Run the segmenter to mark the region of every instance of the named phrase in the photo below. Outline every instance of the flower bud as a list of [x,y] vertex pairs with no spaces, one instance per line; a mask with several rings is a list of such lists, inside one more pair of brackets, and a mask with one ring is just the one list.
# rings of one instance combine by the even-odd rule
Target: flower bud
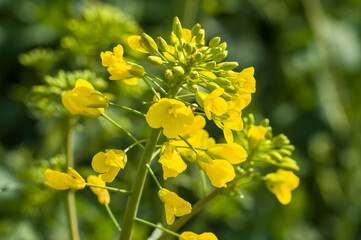
[[167,69],[164,74],[164,77],[169,80],[173,80],[174,79],[174,75],[172,71],[173,70]]
[[201,26],[198,22],[196,25],[195,24],[191,30],[191,33],[192,37],[197,35],[199,32],[201,28]]
[[226,62],[218,64],[219,68],[220,66],[222,70],[227,71],[232,70],[238,67],[240,65],[236,62]]
[[178,45],[178,39],[174,32],[171,32],[170,37],[170,41],[171,45]]
[[282,156],[279,152],[275,151],[271,151],[269,154],[272,158],[279,162],[280,161],[281,161],[283,157]]
[[201,62],[203,57],[203,54],[199,52],[195,55],[195,58],[196,62]]
[[217,46],[220,48],[224,50],[227,48],[227,44],[228,43],[224,42],[219,45]]
[[215,79],[214,80],[218,85],[222,87],[227,86],[231,86],[231,83],[228,79],[220,77],[218,77]]
[[180,22],[178,18],[179,17],[175,17],[173,21],[172,28],[172,29],[176,36],[180,39],[182,36],[182,32],[183,30]]
[[141,35],[141,39],[143,42],[146,48],[151,52],[156,52],[158,49],[157,45],[153,39],[153,38],[146,34],[147,33],[142,33]]
[[167,52],[169,48],[167,42],[161,37],[157,37],[156,41],[160,51],[163,52]]
[[222,87],[226,90],[224,91],[230,94],[234,94],[237,93],[237,89],[233,86],[232,85],[230,86],[226,86]]
[[200,30],[195,37],[196,42],[199,43],[203,43],[204,37],[204,31],[205,30],[201,29]]
[[180,66],[175,66],[177,67],[173,67],[172,70],[175,75],[180,76],[184,74],[184,69]]
[[163,60],[159,57],[155,56],[149,56],[146,58],[149,63],[153,65],[159,65],[163,64]]
[[223,51],[225,52],[218,53],[218,54],[214,56],[214,61],[219,62],[220,62],[225,59],[228,53],[228,51]]
[[226,92],[223,92],[221,96],[223,96],[221,97],[227,101],[230,101],[232,98],[232,96]]
[[288,157],[284,157],[282,160],[282,161],[278,166],[283,169],[288,170],[295,171],[299,171],[299,166],[298,166],[296,161]]
[[185,43],[184,46],[184,48],[187,54],[192,54],[192,51],[193,53],[195,49],[194,48],[190,43]]
[[145,71],[143,67],[139,65],[132,63],[127,63],[131,66],[130,67],[128,70],[130,74],[134,76],[139,78],[143,77]]
[[207,85],[207,89],[211,92],[219,88],[220,88],[220,86],[214,82],[207,82],[206,87]]
[[195,97],[196,95],[196,102],[197,102],[199,106],[204,107],[204,106],[203,102],[204,100],[208,95],[209,94],[203,91],[197,91]]
[[205,66],[205,67],[207,70],[211,70],[216,66],[216,62],[214,61],[210,61],[212,62],[208,62]]
[[189,82],[187,84],[187,90],[194,93],[198,91],[198,89],[197,84]]
[[199,78],[199,75],[197,71],[193,70],[189,73],[189,77],[193,80],[195,80]]
[[220,42],[221,38],[220,40],[220,37],[214,37],[214,38],[210,40],[209,45],[212,49],[213,48],[217,46]]

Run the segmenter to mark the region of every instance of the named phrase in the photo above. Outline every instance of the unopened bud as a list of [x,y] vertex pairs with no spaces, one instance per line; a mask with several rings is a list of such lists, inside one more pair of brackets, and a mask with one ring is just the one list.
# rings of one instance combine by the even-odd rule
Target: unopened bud
[[199,52],[195,55],[195,58],[196,62],[201,62],[203,57],[203,54]]
[[194,26],[191,30],[191,34],[192,36],[196,36],[199,32],[201,28],[201,25],[198,23],[195,25]]
[[131,63],[127,63],[132,66],[128,69],[129,73],[136,77],[140,78],[143,77],[145,71],[143,67],[137,64]]
[[288,170],[295,171],[299,171],[299,166],[298,166],[296,161],[288,157],[284,157],[282,160],[282,161],[278,166],[283,169]]
[[199,75],[197,71],[193,70],[189,73],[189,77],[193,80],[195,80],[199,78]]
[[213,91],[219,88],[220,88],[220,86],[214,82],[207,82],[206,85],[207,89],[212,92]]
[[157,45],[153,39],[153,38],[146,34],[147,33],[142,33],[141,35],[141,39],[146,47],[150,52],[156,52],[158,49]]
[[187,84],[187,90],[194,93],[198,91],[198,89],[197,84],[189,82]]
[[233,86],[232,85],[230,86],[225,86],[223,87],[227,93],[232,94],[233,94],[237,93],[237,89]]
[[163,64],[163,60],[159,57],[155,56],[149,56],[146,58],[149,63],[153,65],[159,65]]
[[292,154],[292,152],[286,149],[279,149],[279,151],[278,149],[279,153],[285,156],[291,156]]
[[172,28],[172,29],[176,36],[180,39],[182,36],[182,32],[183,30],[180,22],[178,18],[179,17],[175,17],[173,21]]
[[219,45],[217,46],[223,50],[226,50],[227,46],[227,44],[228,43],[224,42]]
[[280,134],[276,136],[272,139],[272,141],[276,146],[277,147],[283,147],[281,146],[290,144],[290,141],[284,134]]
[[170,41],[171,45],[178,45],[178,39],[174,32],[171,32],[170,37]]
[[216,62],[214,61],[210,61],[212,62],[208,62],[205,66],[205,67],[207,70],[211,70],[216,66]]
[[185,43],[184,46],[184,48],[187,54],[191,54],[193,52],[194,48],[191,44],[187,43]]
[[221,67],[222,70],[227,71],[232,70],[238,67],[240,65],[236,62],[225,62],[217,65],[220,67]]
[[174,75],[172,71],[173,70],[167,69],[164,74],[164,77],[169,80],[173,80],[174,79]]
[[167,52],[169,48],[167,42],[161,37],[157,37],[157,39],[156,39],[158,47],[161,52]]
[[279,162],[280,161],[282,160],[282,156],[279,152],[275,151],[271,151],[269,154],[272,158]]
[[203,43],[204,37],[204,31],[205,30],[201,29],[200,30],[196,36],[195,39],[197,43]]
[[218,85],[222,87],[227,86],[231,86],[231,83],[228,79],[220,77],[218,77],[215,79],[214,80]]
[[180,76],[184,74],[184,69],[180,66],[175,66],[177,67],[173,67],[172,70],[175,75]]
[[208,164],[212,164],[213,162],[212,158],[206,153],[202,151],[201,151],[197,153],[196,158],[197,162],[201,164],[204,163]]
[[220,40],[220,37],[214,37],[214,38],[210,40],[209,45],[212,49],[213,48],[217,46],[220,42],[221,38]]
[[223,51],[225,52],[218,53],[218,54],[214,56],[214,61],[219,62],[220,62],[225,59],[228,53],[228,51]]
[[268,127],[269,125],[269,120],[270,119],[266,118],[262,120],[260,124],[261,125],[265,127]]
[[196,95],[196,102],[197,102],[199,106],[203,107],[204,105],[203,103],[205,98],[208,96],[208,93],[207,93],[203,91],[197,91],[195,97]]

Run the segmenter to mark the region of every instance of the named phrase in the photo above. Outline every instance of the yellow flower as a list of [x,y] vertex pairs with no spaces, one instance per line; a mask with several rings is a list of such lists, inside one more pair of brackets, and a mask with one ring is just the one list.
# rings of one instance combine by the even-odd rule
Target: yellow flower
[[134,50],[144,53],[149,53],[149,52],[141,40],[141,36],[136,35],[132,35],[127,38],[128,46]]
[[236,131],[240,131],[243,129],[242,110],[241,112],[242,109],[240,108],[231,101],[229,101],[228,104],[228,113],[226,113],[230,116],[226,119],[222,121],[223,125],[223,130],[224,136],[228,144],[229,143],[233,143],[234,139],[233,138],[232,130]]
[[188,231],[187,231],[185,232],[184,232],[179,236],[179,240],[218,240],[218,239],[213,233],[207,232],[203,233],[199,235],[196,234],[192,232]]
[[[93,86],[87,81],[83,79],[78,79],[75,84],[74,89],[67,91],[62,97],[62,102],[64,106],[67,110],[73,114],[77,114],[82,115],[87,117],[96,118],[100,116],[104,112],[104,108],[108,108],[108,102],[109,102],[108,98],[101,93],[95,90]],[[97,108],[96,106],[102,106]]]
[[290,203],[292,197],[291,195],[291,191],[297,188],[299,184],[300,180],[299,179],[292,171],[288,171],[280,169],[275,173],[271,173],[266,175],[265,177],[266,185],[271,192],[276,195],[277,198],[281,204],[285,205],[289,203]]
[[57,171],[52,170],[50,169],[46,169],[44,173],[45,177],[48,180],[44,183],[49,186],[58,190],[64,190],[72,188],[73,189],[83,189],[85,186],[85,181],[74,169],[69,167],[68,169],[68,173],[64,173]]
[[211,182],[213,186],[217,187],[218,188],[226,187],[228,185],[225,183],[232,181],[235,177],[235,172],[233,167],[228,161],[224,160],[216,159],[217,160],[213,160],[213,163],[209,163],[199,162],[198,163],[203,170],[205,171]]
[[121,150],[113,149],[108,149],[104,152],[100,152],[95,155],[92,160],[92,167],[96,172],[101,173],[101,179],[105,182],[112,182],[115,178],[119,171],[124,168],[127,161],[127,157],[125,153]]
[[[107,189],[105,189],[94,187],[90,187],[91,191],[98,197],[98,201],[102,204],[109,204],[110,202],[110,198],[109,193]],[[105,182],[102,180],[100,176],[96,176],[92,175],[87,178],[87,182],[91,184],[99,186],[104,187],[106,186]]]
[[254,93],[256,90],[256,82],[254,76],[254,68],[252,67],[248,67],[250,68],[247,68],[238,73],[235,73],[230,79],[233,85],[234,86],[241,90],[251,93]]
[[122,45],[118,44],[117,46],[113,48],[113,52],[108,51],[104,52],[101,52],[100,56],[102,60],[102,65],[109,68],[107,70],[111,76],[108,78],[111,80],[123,80],[123,82],[129,85],[135,85],[138,83],[139,79],[144,73],[144,69],[137,65],[126,62],[123,56],[124,52]]
[[164,204],[165,206],[166,220],[168,225],[174,224],[173,223],[176,215],[178,217],[186,215],[190,213],[191,213],[192,208],[190,203],[185,200],[181,198],[175,193],[168,190],[164,188],[162,188],[158,193],[158,195],[161,200]]
[[251,147],[255,147],[261,142],[264,140],[265,140],[265,136],[267,132],[267,130],[265,127],[261,126],[253,126],[249,129],[248,134],[248,136],[250,144]]
[[160,157],[159,161],[162,165],[163,173],[164,180],[165,180],[169,177],[175,177],[179,175],[181,173],[186,170],[187,166],[180,156],[177,152],[175,146],[171,143],[167,143],[163,152],[161,156]]
[[204,111],[208,119],[211,120],[211,113],[213,113],[218,116],[220,116],[226,113],[228,109],[228,105],[226,101],[222,98],[219,96],[223,94],[224,90],[223,88],[218,88],[205,97],[203,101],[204,107]]
[[216,144],[212,146],[207,149],[207,153],[213,158],[222,159],[226,160],[230,163],[233,164],[237,164],[246,161],[248,155],[244,148],[240,145],[235,143],[230,143],[226,144]]
[[184,137],[189,137],[193,136],[197,134],[205,127],[206,123],[206,121],[204,117],[200,115],[196,115],[192,124],[186,125],[185,126],[181,135]]
[[163,133],[166,137],[171,138],[176,138],[180,134],[181,134],[184,128],[184,125],[193,123],[194,116],[191,110],[185,106],[182,102],[173,99],[161,98],[158,103],[154,103],[149,109],[146,115],[146,120],[149,125],[153,128],[158,128],[163,127]]

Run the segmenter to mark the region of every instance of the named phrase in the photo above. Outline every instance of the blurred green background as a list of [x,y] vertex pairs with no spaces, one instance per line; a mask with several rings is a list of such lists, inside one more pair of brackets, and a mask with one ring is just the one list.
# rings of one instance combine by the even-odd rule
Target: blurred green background
[[[45,167],[59,168],[64,162],[64,110],[59,103],[59,88],[48,86],[61,79],[71,82],[78,77],[86,76],[101,90],[105,91],[119,103],[146,111],[138,96],[148,101],[151,96],[142,85],[135,88],[107,81],[108,75],[100,63],[100,51],[110,50],[118,43],[124,43],[128,35],[145,32],[154,37],[161,36],[168,39],[173,17],[178,15],[184,27],[190,28],[198,21],[205,30],[207,41],[216,36],[227,42],[229,54],[226,60],[240,62],[239,70],[254,65],[257,90],[250,105],[244,110],[245,114],[254,113],[258,123],[264,117],[269,118],[274,134],[285,133],[296,147],[295,158],[300,166],[301,185],[293,194],[293,202],[283,207],[263,184],[253,184],[243,189],[242,197],[219,197],[183,229],[199,232],[211,231],[223,240],[242,239],[252,240],[275,239],[313,240],[324,239],[361,239],[361,32],[361,2],[357,0],[284,0],[144,0],[92,1],[0,0],[0,107],[1,111],[0,124],[0,239],[67,239],[68,233],[63,192],[50,189],[42,184]],[[84,177],[91,173],[90,162],[94,154],[107,148],[125,148],[132,142],[103,120],[80,118],[76,129],[75,166]],[[118,234],[104,209],[88,189],[77,193],[77,208],[82,239],[118,239]],[[162,203],[153,201],[156,193],[154,184],[148,183],[138,215],[153,222],[164,216]],[[146,127],[142,128],[144,121],[121,111],[107,111],[110,115],[129,129],[136,136],[146,136]],[[187,175],[169,182],[179,187],[180,195],[194,203],[199,195]],[[111,207],[119,220],[124,209],[126,197],[111,193]],[[129,187],[129,177],[135,170],[135,164],[129,164],[113,186]],[[126,49],[127,58],[145,65],[147,71],[159,74],[136,53]],[[139,225],[135,239],[146,239],[153,229]],[[136,151],[130,151],[129,163],[140,157]],[[220,138],[220,132],[210,133],[214,138]],[[155,173],[160,174],[160,167],[155,163]],[[44,85],[34,89],[33,85]]]

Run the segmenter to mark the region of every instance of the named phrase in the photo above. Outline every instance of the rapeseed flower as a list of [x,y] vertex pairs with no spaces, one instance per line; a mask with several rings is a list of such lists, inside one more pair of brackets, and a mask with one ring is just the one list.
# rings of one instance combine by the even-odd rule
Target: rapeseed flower
[[95,155],[92,160],[92,167],[96,172],[100,173],[100,175],[101,179],[105,182],[112,182],[115,178],[119,171],[124,168],[127,162],[127,157],[125,153],[121,150],[113,149],[108,149],[104,151],[106,152],[100,152]]
[[235,172],[233,166],[226,160],[219,159],[215,159],[211,163],[207,163],[199,161],[198,162],[199,166],[205,171],[213,186],[217,187],[218,188],[226,187],[228,182],[232,181],[235,177]]
[[[109,204],[110,202],[110,196],[108,190],[106,189],[94,187],[90,187],[91,191],[98,197],[98,201],[102,204]],[[87,182],[91,184],[99,186],[104,187],[106,186],[105,182],[102,180],[100,176],[97,176],[91,175],[87,178]]]
[[264,179],[266,181],[266,185],[269,190],[274,194],[275,194],[280,203],[284,205],[290,203],[292,197],[291,192],[292,191],[298,187],[300,181],[298,177],[291,171],[287,171],[282,169],[278,169],[276,173],[271,173],[266,175]]
[[262,126],[253,126],[249,129],[248,134],[249,142],[251,147],[255,147],[260,143],[265,140],[265,136],[267,132],[267,128],[266,128]]
[[213,233],[207,232],[203,233],[199,235],[189,231],[185,231],[187,232],[183,232],[179,237],[179,240],[218,240],[218,239]]
[[163,152],[160,157],[159,161],[162,165],[163,173],[163,177],[165,181],[168,177],[175,177],[179,175],[181,173],[186,170],[187,166],[187,165],[182,159],[178,152],[176,150],[175,145],[171,143],[167,143]]
[[242,162],[246,161],[248,155],[244,148],[240,145],[235,143],[228,143],[226,144],[216,144],[212,146],[210,146],[207,150],[207,154],[209,154],[212,158],[223,159],[228,161],[229,163],[234,164],[238,164]]
[[100,116],[104,112],[104,108],[108,108],[109,99],[100,92],[95,90],[91,83],[83,79],[78,79],[75,84],[75,88],[64,93],[62,97],[62,102],[64,106],[67,110],[73,114],[77,114],[82,115],[87,117],[96,118]]
[[184,131],[184,125],[193,123],[194,117],[193,112],[181,102],[173,99],[163,98],[158,102],[153,104],[149,109],[146,115],[146,120],[149,125],[153,128],[158,128],[163,127],[163,133],[166,137],[171,138],[175,138]]
[[44,173],[45,177],[48,180],[44,183],[51,187],[58,190],[66,190],[71,188],[74,189],[83,189],[85,186],[85,181],[73,168],[69,167],[68,169],[68,173],[64,173],[50,169],[46,169]]
[[228,104],[223,98],[219,97],[223,94],[224,90],[223,88],[218,88],[206,96],[203,100],[204,107],[204,111],[208,119],[211,120],[212,118],[211,113],[213,113],[217,116],[220,116],[226,113],[228,109]]
[[158,195],[161,200],[164,204],[165,205],[166,221],[168,225],[174,224],[173,223],[175,219],[175,216],[180,217],[188,214],[191,213],[192,208],[190,203],[185,200],[181,198],[175,193],[168,190],[164,188],[163,187],[160,191],[159,189]]

